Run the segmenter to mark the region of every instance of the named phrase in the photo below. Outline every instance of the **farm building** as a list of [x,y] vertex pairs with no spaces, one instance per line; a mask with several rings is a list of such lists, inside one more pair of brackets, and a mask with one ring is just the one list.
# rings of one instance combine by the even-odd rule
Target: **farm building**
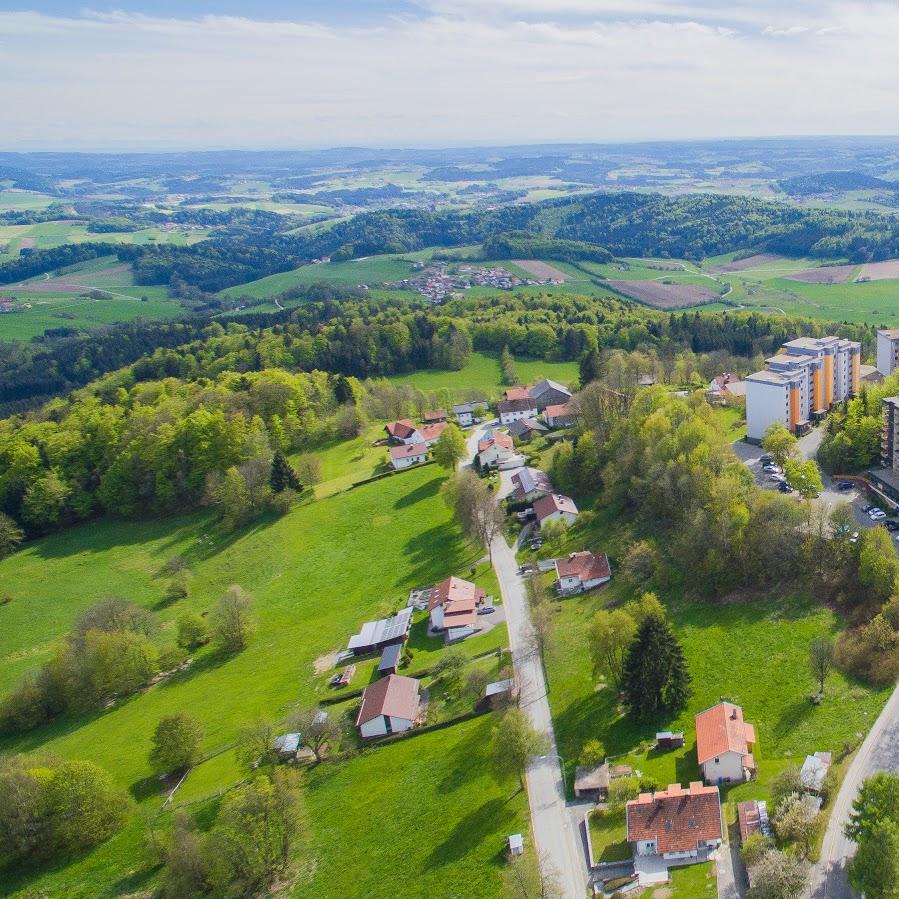
[[696,715],[697,759],[705,781],[712,784],[737,783],[751,778],[755,770],[755,764],[751,750],[756,741],[754,727],[744,722],[742,707],[727,702],[723,702]]
[[419,680],[398,675],[389,675],[368,686],[363,693],[361,706],[356,723],[362,738],[368,739],[406,731],[415,726],[420,707]]
[[392,467],[396,470],[401,470],[427,461],[429,450],[427,444],[423,443],[418,443],[409,445],[405,444],[389,447],[389,454]]
[[706,786],[699,782],[692,782],[686,790],[677,783],[655,793],[643,793],[637,798],[626,803],[627,841],[632,844],[635,856],[654,856],[677,863],[706,861],[710,853],[721,845],[723,838],[723,826],[718,786]]
[[556,585],[559,592],[565,594],[585,592],[610,581],[611,575],[608,557],[605,553],[595,554],[588,551],[573,552],[565,558],[555,560],[556,579]]
[[465,403],[461,404],[457,404],[453,406],[453,412],[460,427],[470,427],[474,422],[474,414],[479,405],[475,403]]
[[397,673],[398,668],[403,649],[403,643],[394,643],[384,647],[377,669],[379,675],[383,676]]
[[665,731],[656,733],[656,746],[660,749],[664,749],[668,750],[683,747],[685,742],[684,732],[677,732]]
[[571,400],[572,394],[564,385],[549,379],[545,379],[538,382],[528,390],[528,395],[536,405],[538,411],[544,411],[547,407],[566,404]]
[[538,525],[541,529],[547,524],[554,521],[560,521],[569,526],[575,522],[578,514],[578,510],[573,500],[569,497],[559,494],[551,493],[537,499],[533,506],[537,519]]
[[413,608],[406,607],[392,617],[365,623],[360,632],[349,639],[348,649],[357,655],[373,652],[390,644],[404,642],[411,627]]
[[507,399],[503,400],[498,403],[497,408],[501,424],[510,424],[515,421],[521,419],[528,419],[536,417],[539,411],[532,400],[526,396],[521,398]]
[[433,446],[442,434],[445,428],[445,423],[440,422],[427,425],[421,429],[422,442],[428,447]]
[[449,417],[447,411],[442,409],[426,411],[423,416],[423,420],[426,425],[429,424],[443,423],[447,422]]

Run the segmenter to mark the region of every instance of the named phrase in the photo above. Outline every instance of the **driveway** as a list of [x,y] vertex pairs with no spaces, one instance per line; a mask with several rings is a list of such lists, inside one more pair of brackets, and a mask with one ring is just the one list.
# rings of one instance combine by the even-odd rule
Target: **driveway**
[[[505,611],[514,668],[519,688],[519,705],[527,713],[534,728],[548,739],[549,749],[546,755],[532,760],[525,774],[531,815],[534,846],[544,873],[555,878],[564,899],[582,899],[586,895],[589,875],[577,815],[584,815],[579,807],[574,815],[567,803],[540,653],[533,648],[532,629],[524,579],[519,574],[515,551],[500,534],[492,543],[493,563],[499,584]],[[469,463],[473,460],[479,435],[489,427],[489,423],[479,427],[468,439]],[[511,472],[502,470],[497,494],[500,498],[511,490]]]
[[822,846],[820,861],[812,870],[808,895],[814,899],[849,899],[855,895],[848,883],[844,867],[855,851],[855,844],[843,834],[843,826],[847,821],[859,787],[866,778],[882,771],[899,771],[899,687],[891,696],[849,767],[834,804]]

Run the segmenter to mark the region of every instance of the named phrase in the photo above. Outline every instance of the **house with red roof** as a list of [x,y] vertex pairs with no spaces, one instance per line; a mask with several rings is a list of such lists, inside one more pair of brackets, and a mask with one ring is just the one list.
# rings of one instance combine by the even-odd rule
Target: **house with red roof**
[[441,436],[446,426],[445,421],[426,425],[420,430],[421,440],[429,447],[433,446]]
[[560,521],[569,526],[575,522],[578,514],[578,510],[572,498],[563,495],[551,493],[541,497],[534,502],[533,506],[539,528],[541,529],[549,522]]
[[390,446],[389,451],[390,460],[392,467],[396,470],[401,470],[427,461],[429,451],[428,447],[425,443],[421,442],[416,444],[402,444],[395,446]]
[[424,442],[421,433],[411,421],[407,419],[403,419],[388,423],[385,427],[390,442],[397,444],[405,444],[410,445]]
[[595,554],[589,551],[571,552],[568,557],[555,560],[556,579],[556,585],[559,592],[564,594],[579,593],[593,589],[609,581],[611,576],[609,560],[605,553]]
[[742,708],[732,703],[722,702],[696,715],[697,759],[706,783],[717,784],[742,782],[753,777],[756,767],[752,752],[756,739],[754,728],[744,721]]
[[543,419],[549,428],[561,428],[568,427],[576,423],[577,417],[576,411],[572,403],[568,403],[549,405],[543,410]]
[[700,782],[692,782],[686,789],[678,784],[671,785],[665,790],[652,793],[641,793],[639,798],[626,802],[627,841],[632,845],[635,857],[635,866],[639,873],[641,857],[653,856],[678,864],[706,861],[709,855],[721,845],[724,831],[718,786],[705,786]]
[[477,622],[477,610],[487,597],[485,591],[473,583],[457,577],[451,576],[432,587],[428,599],[428,606],[431,629],[435,631],[446,631],[458,628],[473,628]]
[[478,440],[478,463],[481,468],[493,468],[515,455],[513,440],[508,434],[496,431],[487,431],[482,439]]
[[368,686],[363,692],[361,708],[357,717],[356,725],[363,739],[369,739],[405,731],[414,727],[418,717],[420,704],[419,683],[417,679],[393,674],[378,680]]
[[435,410],[430,410],[425,412],[423,416],[423,421],[427,424],[434,424],[448,421],[449,416],[446,410],[440,409]]

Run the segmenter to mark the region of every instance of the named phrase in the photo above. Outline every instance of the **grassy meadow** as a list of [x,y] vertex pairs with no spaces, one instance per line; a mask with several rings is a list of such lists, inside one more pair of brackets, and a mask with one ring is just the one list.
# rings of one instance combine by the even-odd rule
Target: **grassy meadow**
[[[159,809],[163,797],[146,760],[153,728],[162,715],[188,708],[205,726],[205,753],[227,750],[241,726],[259,719],[281,721],[296,704],[312,704],[329,695],[326,673],[315,675],[315,659],[341,648],[364,620],[392,612],[404,604],[408,590],[454,573],[468,575],[477,555],[462,539],[438,490],[444,473],[431,465],[298,507],[281,518],[264,520],[232,536],[220,536],[206,515],[136,522],[103,521],[75,528],[32,544],[0,564],[0,581],[12,601],[0,607],[0,691],[48,659],[81,610],[106,596],[117,595],[156,611],[165,635],[183,610],[207,610],[229,584],[238,583],[253,594],[259,632],[245,652],[226,660],[207,647],[196,652],[191,668],[102,712],[68,717],[0,745],[2,752],[49,751],[102,764],[148,813]],[[496,785],[478,766],[478,750],[488,737],[489,720],[480,720],[374,750],[310,771],[308,789],[314,874],[311,883],[298,881],[292,895],[345,896],[352,878],[364,876],[370,887],[394,875],[396,857],[413,860],[403,875],[409,893],[426,866],[436,881],[453,883],[456,896],[496,895],[503,835],[527,829],[524,798]],[[142,851],[140,818],[136,813],[125,831],[82,858],[37,872],[0,872],[0,893],[14,895],[115,896],[154,886],[158,873]],[[199,802],[200,812],[240,776],[233,752],[224,751],[193,770],[176,802]],[[166,606],[163,565],[179,555],[190,567],[190,597]],[[443,649],[417,624],[410,642],[414,668],[427,668]],[[352,834],[352,844],[366,856],[365,874],[345,864],[334,850],[337,832]],[[504,624],[462,645],[469,656],[505,645]],[[410,823],[429,820],[438,837],[422,841]],[[493,571],[480,564],[475,580],[496,593]],[[352,687],[365,686],[367,662],[361,665]],[[338,704],[334,713],[341,715],[352,704]]]

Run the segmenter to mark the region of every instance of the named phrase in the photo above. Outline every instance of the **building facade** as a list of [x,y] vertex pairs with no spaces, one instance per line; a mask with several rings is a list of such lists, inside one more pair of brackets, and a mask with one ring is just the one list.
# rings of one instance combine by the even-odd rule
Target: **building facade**
[[817,338],[800,338],[784,344],[782,352],[766,360],[766,369],[746,377],[746,394],[747,440],[759,443],[771,425],[780,422],[793,433],[801,435],[815,422],[824,417],[833,405],[857,394],[860,388],[861,366],[861,344],[833,336]]
[[899,330],[893,329],[882,329],[877,331],[876,354],[876,368],[883,376],[890,376],[899,365]]

